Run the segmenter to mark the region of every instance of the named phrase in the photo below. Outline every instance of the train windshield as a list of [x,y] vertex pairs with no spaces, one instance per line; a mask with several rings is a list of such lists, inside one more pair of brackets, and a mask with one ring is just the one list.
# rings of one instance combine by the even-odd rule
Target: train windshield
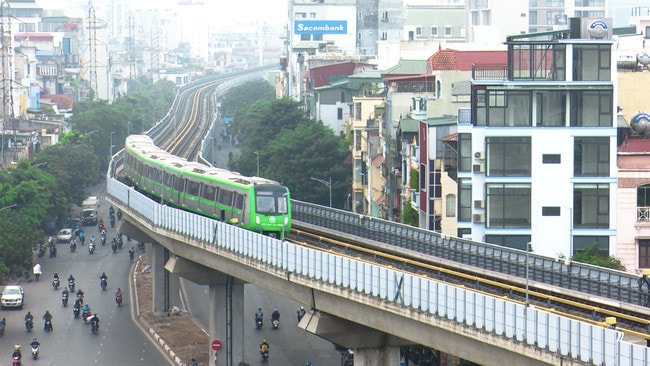
[[262,214],[279,215],[287,214],[288,210],[287,199],[287,193],[285,188],[281,186],[258,186],[255,188],[256,198],[256,206],[257,212]]

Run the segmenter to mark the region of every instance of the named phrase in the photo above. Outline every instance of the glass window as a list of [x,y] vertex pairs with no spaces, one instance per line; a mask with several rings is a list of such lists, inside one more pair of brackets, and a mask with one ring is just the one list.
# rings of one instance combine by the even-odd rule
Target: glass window
[[312,38],[313,41],[322,41],[323,39],[323,35],[321,34],[314,34]]
[[526,250],[526,244],[531,241],[531,237],[528,235],[486,235],[484,240],[488,243],[505,246],[505,247],[522,250]]
[[472,198],[471,196],[472,192],[472,186],[471,179],[467,178],[460,178],[458,186],[459,187],[458,200],[459,207],[458,211],[459,215],[458,220],[465,222],[470,222],[472,213],[472,204],[471,206]]
[[455,217],[456,215],[456,196],[453,194],[448,194],[445,199],[446,215],[446,217]]
[[186,193],[191,195],[194,196],[199,196],[200,188],[201,184],[197,182],[192,181],[188,181],[187,191]]
[[490,228],[531,228],[531,190],[529,184],[495,184],[491,183],[486,185],[487,199],[486,209],[487,215],[486,227]]
[[458,170],[462,172],[470,172],[472,169],[473,154],[472,150],[472,142],[470,133],[458,133],[459,155],[459,165]]
[[561,162],[561,155],[559,154],[543,154],[543,164],[560,164]]
[[232,191],[224,190],[220,190],[219,199],[219,203],[231,207],[234,193]]
[[638,267],[641,268],[650,268],[650,239],[638,239],[639,255],[639,263]]
[[535,93],[536,99],[536,126],[553,127],[559,127],[566,126],[565,115],[566,117],[566,93],[562,91],[541,91]]
[[573,254],[584,250],[587,248],[593,246],[596,242],[599,248],[598,252],[600,256],[609,257],[609,236],[573,236]]
[[487,153],[487,176],[531,176],[531,137],[489,137],[486,139]]
[[445,37],[449,37],[452,36],[452,27],[450,26],[445,26],[444,29],[444,35]]
[[544,206],[546,207],[542,207],[542,216],[560,216],[561,214],[561,208],[556,206]]
[[437,26],[433,26],[430,28],[431,36],[432,37],[438,37],[438,28]]
[[215,199],[215,191],[216,191],[215,187],[208,185],[204,185],[204,188],[202,194],[203,198],[205,199],[213,202]]
[[607,81],[611,80],[611,51],[609,45],[574,45],[574,51],[573,58],[574,62],[573,79],[577,81],[585,80],[590,81],[600,80]]
[[574,176],[596,176],[607,177],[610,173],[610,160],[609,137],[576,137],[574,141]]
[[574,228],[601,228],[605,229],[609,228],[609,184],[574,184]]
[[611,127],[613,123],[613,93],[610,91],[572,91],[570,105],[570,120],[571,126],[578,127],[582,126],[593,127]]

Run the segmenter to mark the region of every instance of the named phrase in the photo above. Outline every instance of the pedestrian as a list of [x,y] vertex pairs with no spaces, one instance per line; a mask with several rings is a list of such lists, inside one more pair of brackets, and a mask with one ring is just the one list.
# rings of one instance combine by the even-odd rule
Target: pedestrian
[[191,366],[198,366],[198,364],[194,358],[192,358],[191,361]]

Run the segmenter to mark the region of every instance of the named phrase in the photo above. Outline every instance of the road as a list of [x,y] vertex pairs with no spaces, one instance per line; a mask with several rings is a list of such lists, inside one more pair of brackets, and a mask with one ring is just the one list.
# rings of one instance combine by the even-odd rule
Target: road
[[[114,254],[110,250],[110,239],[117,234],[115,229],[108,229],[108,238],[106,247],[99,244],[93,256],[88,253],[88,239],[92,234],[99,238],[97,226],[86,226],[87,237],[85,246],[77,246],[76,253],[70,253],[69,244],[57,244],[58,254],[56,258],[49,258],[48,253],[42,258],[35,258],[42,266],[43,274],[38,282],[21,281],[25,294],[25,304],[22,310],[6,309],[1,311],[7,322],[6,330],[0,341],[0,363],[10,364],[13,344],[22,344],[23,364],[54,365],[70,364],[79,365],[171,365],[170,361],[162,354],[157,346],[145,335],[132,315],[131,308],[128,276],[131,265],[126,247]],[[51,278],[54,272],[58,272],[62,285],[67,284],[67,278],[71,274],[76,278],[77,288],[81,288],[85,293],[85,301],[100,317],[100,333],[94,336],[90,330],[90,325],[86,325],[79,319],[74,319],[71,301],[66,308],[61,305],[61,288],[54,290],[51,284]],[[39,349],[40,357],[35,362],[31,358],[29,342],[36,336],[41,344]],[[49,333],[44,332],[42,316],[47,309],[53,316],[53,331]],[[30,310],[34,316],[34,331],[27,333],[24,326],[24,315]],[[113,293],[119,286],[125,295],[123,307],[116,307]],[[99,277],[103,271],[108,275],[108,287],[106,291],[100,290]],[[99,207],[100,217],[108,224],[108,207],[103,205]]]

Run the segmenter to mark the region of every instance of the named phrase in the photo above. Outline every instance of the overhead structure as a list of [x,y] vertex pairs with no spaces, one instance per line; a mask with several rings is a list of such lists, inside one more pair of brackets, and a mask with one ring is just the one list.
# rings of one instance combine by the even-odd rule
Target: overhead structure
[[13,90],[12,86],[14,73],[13,68],[13,51],[11,27],[11,20],[10,7],[7,0],[3,0],[0,12],[1,22],[0,26],[1,40],[1,47],[0,51],[2,80],[1,82],[2,94],[2,123],[0,126],[0,132],[2,135],[2,166],[4,167],[6,163],[5,151],[6,139],[6,130],[7,122],[11,121],[13,124],[14,142],[16,132],[14,115],[13,110]]
[[95,10],[91,1],[89,4],[88,28],[88,32],[89,70],[90,96],[90,101],[94,100],[98,93],[97,70],[97,24]]

